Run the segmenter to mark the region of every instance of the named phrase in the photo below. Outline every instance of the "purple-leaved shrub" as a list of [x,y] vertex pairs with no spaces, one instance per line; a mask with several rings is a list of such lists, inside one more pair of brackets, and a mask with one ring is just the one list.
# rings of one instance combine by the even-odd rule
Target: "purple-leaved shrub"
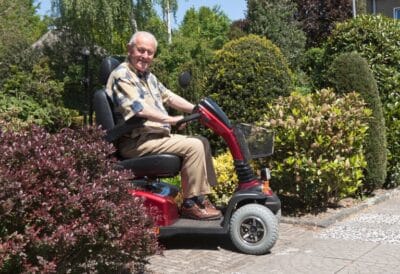
[[130,185],[129,180],[132,176],[131,172],[115,170],[113,166],[115,162],[111,156],[114,151],[113,146],[102,140],[103,132],[99,129],[91,127],[78,130],[65,129],[56,134],[50,134],[41,128],[33,126],[28,130],[17,132],[0,130],[0,273],[97,273],[114,273],[122,270],[143,271],[149,255],[160,252],[156,236],[153,231],[153,220],[140,199],[131,196],[128,192]]

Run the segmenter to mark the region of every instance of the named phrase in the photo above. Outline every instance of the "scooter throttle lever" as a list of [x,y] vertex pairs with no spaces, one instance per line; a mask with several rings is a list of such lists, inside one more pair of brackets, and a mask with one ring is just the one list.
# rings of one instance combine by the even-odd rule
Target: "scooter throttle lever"
[[175,126],[178,128],[183,124],[193,120],[195,120],[199,118],[200,118],[201,114],[199,113],[196,113],[186,116],[182,119],[177,122]]

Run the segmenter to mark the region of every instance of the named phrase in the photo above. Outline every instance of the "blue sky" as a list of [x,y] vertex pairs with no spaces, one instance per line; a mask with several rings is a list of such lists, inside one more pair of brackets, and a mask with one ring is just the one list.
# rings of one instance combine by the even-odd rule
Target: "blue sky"
[[[193,7],[197,9],[201,6],[205,6],[212,7],[216,5],[220,6],[220,10],[224,12],[232,21],[244,18],[246,9],[246,0],[186,0],[178,0],[177,20],[176,24],[180,24],[182,20],[185,13],[188,9]],[[42,4],[38,12],[40,15],[49,14],[50,12],[50,0],[37,0],[34,2]]]

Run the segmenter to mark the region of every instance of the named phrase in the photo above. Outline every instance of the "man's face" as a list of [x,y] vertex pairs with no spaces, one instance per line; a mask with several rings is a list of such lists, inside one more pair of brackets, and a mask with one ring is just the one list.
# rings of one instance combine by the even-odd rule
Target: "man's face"
[[148,70],[151,64],[154,57],[156,51],[156,47],[154,41],[144,36],[139,36],[136,40],[135,44],[129,47],[128,53],[131,64],[140,72],[144,72]]

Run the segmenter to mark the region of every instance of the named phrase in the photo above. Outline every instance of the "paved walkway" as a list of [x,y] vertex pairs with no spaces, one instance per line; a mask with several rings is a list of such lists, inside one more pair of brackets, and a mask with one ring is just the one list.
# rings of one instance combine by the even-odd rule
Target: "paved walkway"
[[148,269],[157,274],[180,273],[228,273],[232,274],[273,273],[400,273],[400,190],[394,190],[390,196],[380,200],[376,199],[366,202],[367,206],[359,207],[359,211],[344,217],[338,215],[338,221],[329,225],[328,227],[306,226],[299,223],[281,223],[279,239],[269,255],[257,256],[247,255],[237,252],[227,237],[215,236],[183,236],[166,239],[163,243],[166,247],[163,256],[155,256],[151,257]]

